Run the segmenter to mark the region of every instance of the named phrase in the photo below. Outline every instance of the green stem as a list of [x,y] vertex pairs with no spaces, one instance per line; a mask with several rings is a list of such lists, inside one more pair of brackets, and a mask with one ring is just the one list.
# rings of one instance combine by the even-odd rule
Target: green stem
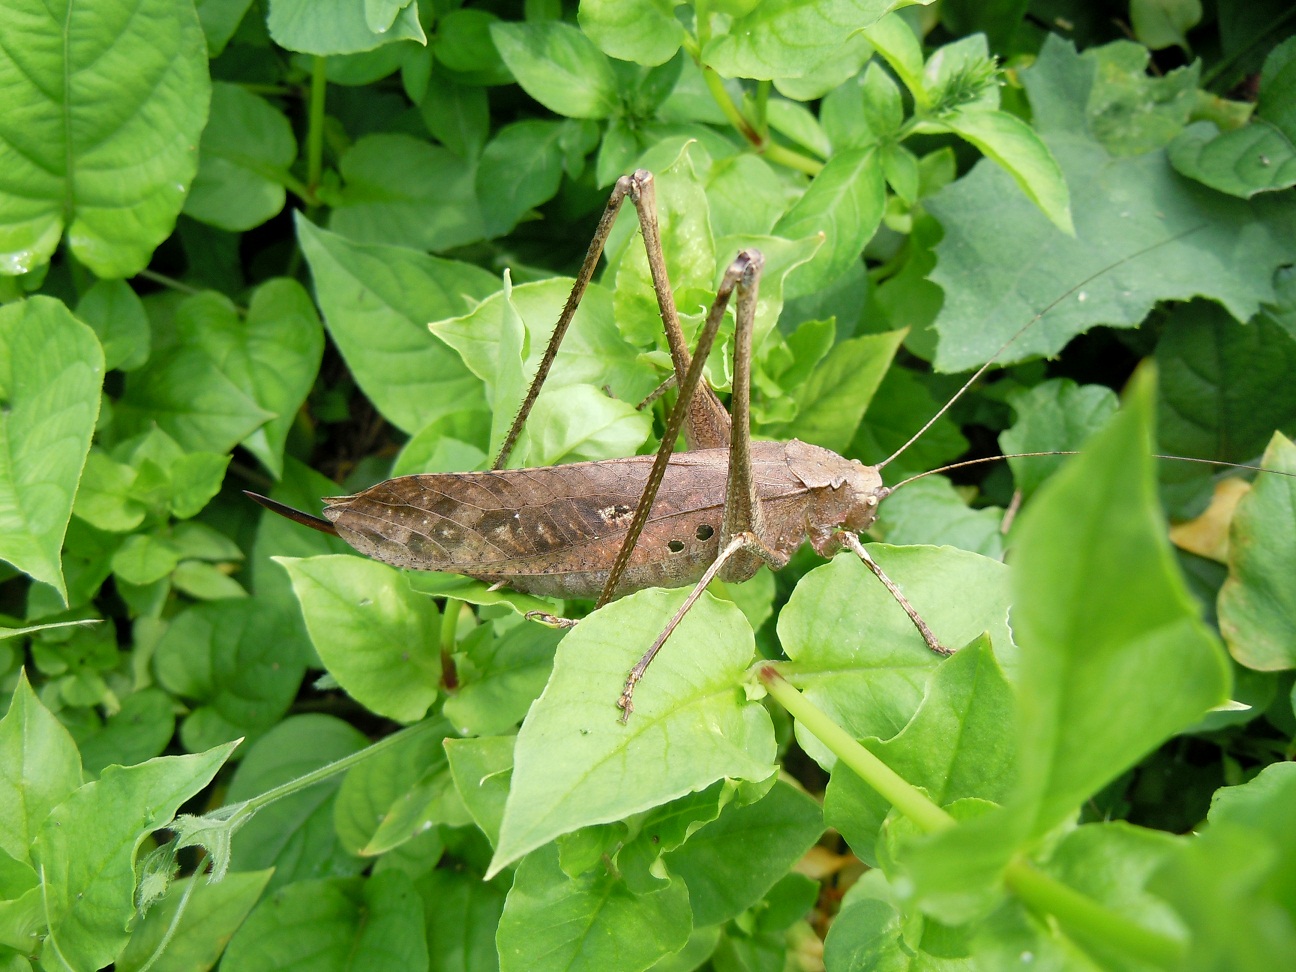
[[306,186],[308,194],[307,199],[312,200],[322,177],[325,116],[325,102],[327,86],[326,75],[326,58],[317,55],[313,60],[308,117],[307,142],[307,171]]
[[[1142,926],[1036,869],[1022,857],[1009,862],[1004,876],[1006,886],[1028,907],[1053,916],[1068,933],[1078,940],[1111,944],[1125,953],[1166,969],[1176,967],[1183,959],[1183,945],[1180,941]],[[883,763],[789,683],[773,665],[761,666],[758,677],[773,697],[842,762],[927,834],[945,830],[955,825],[955,819]]]
[[1024,903],[1036,910],[1053,916],[1071,937],[1113,947],[1127,955],[1166,969],[1179,967],[1185,956],[1185,945],[1170,936],[1149,929],[1106,907],[1037,869],[1024,859],[1018,858],[1009,863],[1004,875],[1005,883]]
[[824,167],[824,163],[786,148],[772,141],[767,141],[761,152],[768,160],[805,173],[812,177],[818,174]]
[[703,65],[702,70],[705,82],[714,99],[729,122],[755,150],[771,161],[813,176],[823,169],[823,163],[778,144],[760,134],[752,123],[740,110],[724,87],[722,79],[710,68]]
[[441,619],[440,640],[440,647],[442,652],[449,653],[453,652],[456,645],[456,635],[462,602],[458,599],[447,597],[445,603]]
[[955,826],[955,820],[918,789],[906,781],[860,744],[794,687],[771,664],[760,668],[759,677],[771,695],[809,731],[821,741],[848,767],[924,831],[933,833]]

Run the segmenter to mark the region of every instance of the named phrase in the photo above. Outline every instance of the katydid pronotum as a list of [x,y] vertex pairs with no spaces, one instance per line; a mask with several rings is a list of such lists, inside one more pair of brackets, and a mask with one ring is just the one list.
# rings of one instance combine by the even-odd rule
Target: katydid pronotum
[[[727,268],[691,356],[686,346],[663,257],[651,173],[641,170],[617,182],[536,373],[490,471],[401,476],[351,496],[325,498],[324,520],[250,493],[260,503],[303,524],[339,536],[360,552],[399,567],[460,573],[526,593],[564,597],[596,597],[599,606],[620,595],[649,587],[694,585],[687,598],[629,674],[618,702],[624,720],[632,713],[634,687],[685,614],[714,578],[733,583],[751,578],[763,562],[778,571],[806,538],[824,558],[848,547],[890,591],[934,653],[950,653],[860,542],[892,488],[883,485],[880,471],[914,442],[999,356],[992,357],[926,425],[889,458],[872,467],[803,441],[751,442],[749,414],[753,323],[763,256],[756,250],[741,251]],[[636,209],[656,298],[670,351],[679,398],[668,416],[657,454],[522,470],[504,468],[599,260],[617,214],[627,196]],[[727,412],[701,374],[728,304],[736,292],[731,412]],[[675,455],[673,446],[682,431],[690,451]],[[1017,331],[1018,336],[1054,305]]]

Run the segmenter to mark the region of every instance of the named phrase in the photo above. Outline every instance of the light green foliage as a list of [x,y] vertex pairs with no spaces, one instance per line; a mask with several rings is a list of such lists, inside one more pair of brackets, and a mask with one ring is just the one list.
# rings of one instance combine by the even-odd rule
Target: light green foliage
[[[56,6],[11,0],[0,16],[0,678],[11,700],[0,722],[0,968],[506,970],[875,968],[1270,969],[1295,955],[1290,775],[1295,562],[1291,438],[1296,429],[1296,251],[1291,233],[1296,49],[1283,5],[1135,0],[1121,19],[1074,0],[899,5],[892,0],[267,0],[111,0]],[[813,443],[868,464],[896,454],[983,363],[992,367],[880,472],[890,494],[862,542],[954,657],[933,654],[904,610],[849,549],[824,564],[806,544],[781,571],[711,584],[637,685],[628,722],[616,704],[629,671],[684,600],[684,591],[644,590],[597,610],[438,572],[397,571],[246,501],[244,488],[318,515],[321,497],[355,493],[388,477],[488,469],[539,365],[613,183],[648,169],[671,296],[691,346],[725,272],[743,249],[764,256],[753,329],[751,435]],[[654,452],[677,393],[634,200],[627,198],[498,488],[539,481],[524,469]],[[734,306],[727,308],[703,374],[726,406],[733,392]],[[1218,482],[1235,471],[1150,461],[1152,451],[1269,466],[1247,487]],[[606,569],[616,537],[570,535],[588,570]],[[782,521],[767,504],[763,536],[820,532],[819,512]],[[1178,537],[1218,559],[1170,549],[1158,497],[1178,520],[1196,518]],[[1083,454],[979,465],[997,450]],[[532,611],[581,621],[570,631],[525,619]],[[612,486],[597,511],[635,502]]]

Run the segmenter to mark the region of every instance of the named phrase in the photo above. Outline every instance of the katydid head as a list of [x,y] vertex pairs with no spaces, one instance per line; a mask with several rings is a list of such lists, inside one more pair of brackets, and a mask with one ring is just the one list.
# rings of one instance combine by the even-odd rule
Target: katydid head
[[852,459],[847,459],[830,450],[796,440],[786,443],[787,461],[793,473],[809,489],[810,497],[806,512],[806,533],[814,549],[822,556],[830,556],[840,548],[839,533],[843,530],[858,534],[867,530],[875,521],[881,501],[892,491],[882,483],[878,469]]

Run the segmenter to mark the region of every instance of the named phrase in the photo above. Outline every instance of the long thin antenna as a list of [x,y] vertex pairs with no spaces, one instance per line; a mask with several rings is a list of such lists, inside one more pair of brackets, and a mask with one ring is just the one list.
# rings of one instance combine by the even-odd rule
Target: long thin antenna
[[999,358],[1017,339],[1041,319],[1082,288],[1114,269],[1130,262],[1160,247],[1182,239],[1204,228],[1205,223],[1157,242],[1126,256],[1115,262],[1104,267],[1075,284],[1038,312],[1009,338],[960,388],[917,432],[898,449],[874,468],[881,469],[900,456],[954,405],[968,390]]
[[[1053,451],[1018,453],[981,457],[953,463],[917,474],[904,480],[892,487],[888,487],[888,496],[908,484],[926,477],[961,468],[1009,459],[1035,457],[1080,455],[1079,450],[1057,450]],[[1187,457],[1153,453],[1152,458],[1201,464],[1262,472],[1296,478],[1296,474],[1263,466],[1194,457]]]

